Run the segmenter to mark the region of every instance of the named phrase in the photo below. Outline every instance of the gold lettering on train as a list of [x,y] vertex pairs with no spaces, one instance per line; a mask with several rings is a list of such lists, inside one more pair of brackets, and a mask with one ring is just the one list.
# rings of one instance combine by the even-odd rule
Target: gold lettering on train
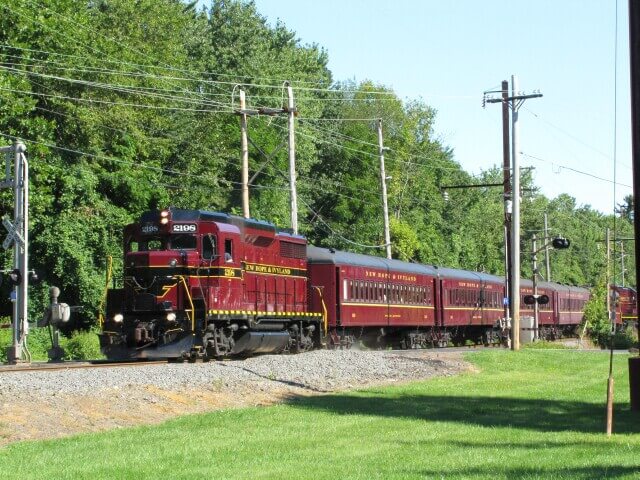
[[395,280],[411,282],[417,282],[417,277],[412,275],[396,274],[390,274],[385,272],[381,272],[371,271],[365,270],[365,278],[371,278],[383,280]]
[[267,274],[284,275],[292,275],[293,273],[291,268],[277,266],[246,263],[244,265],[245,271],[253,273]]

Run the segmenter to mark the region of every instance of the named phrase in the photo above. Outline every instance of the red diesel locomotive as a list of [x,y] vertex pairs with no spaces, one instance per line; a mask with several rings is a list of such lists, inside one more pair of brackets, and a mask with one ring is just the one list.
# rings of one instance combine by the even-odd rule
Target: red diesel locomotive
[[[297,352],[320,346],[348,347],[357,340],[370,347],[418,348],[468,343],[501,343],[508,335],[503,304],[505,295],[503,278],[482,273],[417,264],[308,246],[304,237],[278,230],[270,223],[218,213],[195,210],[168,209],[143,214],[139,222],[127,226],[124,231],[124,287],[108,291],[107,316],[100,337],[102,351],[110,359],[193,358],[217,358],[228,355],[290,351]],[[549,297],[549,303],[540,307],[540,332],[550,337],[558,337],[573,330],[582,321],[582,309],[589,294],[586,289],[542,282],[537,291]],[[523,281],[522,296],[532,293],[532,283]],[[521,315],[532,315],[529,307],[523,303]]]
[[107,315],[100,338],[102,350],[108,358],[216,358],[224,355],[307,350],[318,344],[322,314],[308,310],[307,294],[309,290],[306,267],[306,239],[280,231],[269,223],[205,211],[169,209],[161,212],[149,212],[142,215],[139,223],[128,225],[124,231],[124,271],[123,288],[110,290],[107,299]]

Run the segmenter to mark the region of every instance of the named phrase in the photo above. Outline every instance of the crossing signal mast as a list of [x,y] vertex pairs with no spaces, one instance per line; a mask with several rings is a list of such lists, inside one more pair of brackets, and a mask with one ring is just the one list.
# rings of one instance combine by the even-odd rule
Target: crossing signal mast
[[534,234],[532,238],[532,250],[531,254],[533,281],[533,294],[523,296],[523,302],[527,305],[533,305],[534,309],[534,327],[535,339],[539,339],[539,306],[548,304],[550,299],[547,295],[538,293],[538,276],[539,274],[537,262],[537,254],[542,251],[548,249],[549,246],[559,250],[569,248],[570,244],[569,240],[563,237],[557,237],[552,239],[544,238],[543,246],[538,248],[537,245],[537,236]]
[[[13,269],[3,272],[8,275],[8,280],[14,286],[10,297],[13,304],[12,325],[12,344],[7,351],[7,359],[9,363],[17,363],[21,361],[29,361],[30,357],[27,347],[27,339],[29,328],[27,314],[28,301],[27,292],[29,282],[35,280],[35,274],[28,269],[28,212],[29,184],[28,179],[29,171],[27,159],[25,154],[26,148],[23,143],[16,141],[13,145],[0,147],[0,153],[5,153],[5,179],[0,184],[0,188],[12,188],[14,192],[14,217],[12,221],[7,216],[3,217],[2,222],[8,233],[2,245],[5,250],[13,246],[14,254],[14,262]],[[11,156],[13,160],[13,173],[11,166]]]

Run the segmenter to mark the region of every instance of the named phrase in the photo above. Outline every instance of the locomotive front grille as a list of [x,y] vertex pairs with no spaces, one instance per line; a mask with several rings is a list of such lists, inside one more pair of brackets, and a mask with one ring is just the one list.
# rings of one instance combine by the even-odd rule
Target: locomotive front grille
[[155,310],[156,306],[156,297],[154,294],[146,293],[141,293],[134,296],[132,306],[134,311],[146,311]]

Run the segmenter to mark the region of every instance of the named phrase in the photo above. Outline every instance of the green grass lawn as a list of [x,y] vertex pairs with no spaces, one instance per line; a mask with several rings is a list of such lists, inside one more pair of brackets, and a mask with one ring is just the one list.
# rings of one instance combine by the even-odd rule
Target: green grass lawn
[[23,442],[0,449],[0,478],[85,479],[238,479],[279,478],[334,479],[350,478],[373,479],[402,478],[581,478],[640,478],[640,415],[630,413],[626,355],[615,357],[616,386],[615,433],[610,439],[604,435],[604,408],[609,359],[606,354],[556,350],[527,350],[519,352],[493,351],[469,354],[468,358],[482,371],[399,386],[307,398],[292,398],[288,404],[268,407],[221,411],[203,415],[186,416],[158,426],[128,429],[43,442]]

